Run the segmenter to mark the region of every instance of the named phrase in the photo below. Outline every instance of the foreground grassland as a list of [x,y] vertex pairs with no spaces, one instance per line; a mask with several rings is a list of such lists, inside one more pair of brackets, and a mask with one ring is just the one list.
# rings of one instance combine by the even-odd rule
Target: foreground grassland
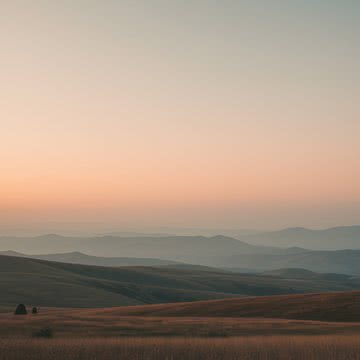
[[[359,292],[310,294],[216,300],[199,302],[106,308],[79,309],[63,308],[40,308],[38,314],[16,315],[4,307],[0,312],[0,360],[115,360],[219,360],[223,359],[268,360],[360,360],[360,351]],[[49,330],[52,338],[38,338],[39,334],[46,334],[45,328]]]
[[128,360],[216,360],[236,360],[240,359],[249,360],[285,360],[289,359],[296,360],[355,360],[360,359],[360,344],[357,336],[337,336],[326,336],[263,336],[220,338],[165,338],[161,337],[153,338],[121,338],[69,339],[22,339],[18,340],[12,339],[6,339],[0,340],[0,360],[56,360],[60,359],[75,360],[117,359]]
[[123,315],[121,308],[108,309],[41,309],[38,315],[17,316],[12,313],[0,313],[0,338],[28,338],[41,329],[48,327],[54,331],[55,338],[112,337],[131,337],[172,336],[219,337],[242,336],[273,335],[299,335],[360,334],[360,322],[328,322],[308,320],[299,320],[267,318],[233,317],[212,317],[182,316],[167,317],[161,316],[135,316]]
[[[355,360],[360,359],[360,322],[333,322],[254,317],[162,316],[144,315],[144,307],[131,307],[127,309],[123,308],[101,309],[53,309],[41,308],[39,314],[33,315],[17,316],[10,312],[0,313],[0,360],[111,360],[115,359],[128,360],[218,360],[224,359],[267,360]],[[33,335],[46,328],[53,330],[53,338],[39,338]],[[159,312],[159,306],[151,306],[151,311]],[[133,314],[143,312],[142,316]],[[179,304],[180,308],[186,304]]]

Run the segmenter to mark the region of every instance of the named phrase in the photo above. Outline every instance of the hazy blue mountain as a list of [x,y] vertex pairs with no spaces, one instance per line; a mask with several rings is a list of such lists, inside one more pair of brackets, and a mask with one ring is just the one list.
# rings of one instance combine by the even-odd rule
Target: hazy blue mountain
[[339,273],[353,275],[360,275],[360,250],[317,251],[304,250],[295,253],[261,254],[231,255],[227,257],[212,259],[212,266],[224,266],[235,272],[238,268],[239,273],[244,267],[255,271],[276,269],[281,268],[301,268],[317,272],[328,273]]
[[147,258],[139,258],[117,257],[100,257],[87,255],[83,253],[77,251],[66,253],[44,254],[30,255],[17,252],[13,251],[4,251],[0,253],[2,255],[24,257],[36,259],[61,262],[66,263],[89,265],[102,266],[110,266],[114,267],[123,266],[167,266],[184,265],[174,261],[157,259]]
[[0,250],[10,250],[28,254],[36,254],[63,253],[77,251],[91,255],[111,257],[130,257],[151,258],[194,263],[202,263],[204,259],[215,256],[226,256],[231,254],[260,253],[267,253],[278,252],[278,250],[270,247],[258,246],[251,245],[233,238],[220,235],[211,237],[197,236],[177,236],[155,237],[146,236],[138,237],[103,236],[93,237],[69,237],[52,234],[40,236],[24,238],[16,237],[0,237]]
[[[10,250],[28,254],[47,255],[43,259],[77,263],[112,266],[133,265],[161,265],[160,261],[167,263],[174,262],[230,269],[234,271],[256,272],[281,268],[301,268],[318,272],[351,274],[360,276],[360,250],[315,251],[301,248],[307,241],[315,247],[315,243],[328,244],[346,244],[354,240],[359,228],[355,226],[316,231],[299,228],[283,230],[264,234],[248,235],[241,239],[251,240],[252,244],[226,236],[220,235],[210,237],[200,236],[137,236],[130,237],[108,236],[86,237],[69,237],[52,234],[29,238],[0,237],[0,250]],[[270,244],[286,242],[292,245],[288,248],[254,245],[261,242]],[[318,236],[317,240],[312,239],[309,234],[314,234]],[[127,258],[136,258],[141,260],[131,260]]]
[[254,245],[259,245],[281,247],[291,247],[295,246],[315,250],[330,250],[353,249],[360,249],[360,226],[344,226],[321,230],[314,230],[303,228],[290,228],[278,231],[266,232],[238,237],[240,239]]
[[353,276],[349,275],[333,273],[319,273],[304,269],[300,268],[282,268],[280,269],[271,270],[260,273],[261,275],[284,278],[285,279],[316,280],[333,281],[335,282],[348,281],[355,278]]

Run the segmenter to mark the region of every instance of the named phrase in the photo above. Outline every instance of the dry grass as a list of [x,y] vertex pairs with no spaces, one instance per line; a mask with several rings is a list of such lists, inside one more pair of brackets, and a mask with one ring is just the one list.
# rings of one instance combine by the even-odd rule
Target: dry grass
[[9,337],[28,338],[34,333],[45,327],[49,327],[55,331],[55,337],[76,337],[80,338],[89,337],[121,337],[180,336],[215,337],[269,335],[301,335],[360,334],[360,323],[343,323],[263,318],[195,317],[172,317],[128,316],[118,315],[116,310],[99,310],[49,309],[40,309],[40,313],[36,315],[16,316],[11,313],[0,314],[0,337],[5,338]]
[[27,339],[19,340],[9,339],[0,341],[0,360],[55,360],[60,359],[75,360],[111,360],[115,359],[128,360],[200,360],[204,359],[211,360],[220,360],[224,359],[235,360],[315,360],[355,360],[360,359],[360,344],[357,336],[290,336],[258,337],[243,337],[214,339],[204,338],[136,338],[58,339],[53,340]]
[[202,301],[132,306],[127,306],[103,309],[88,309],[89,313],[121,315],[125,316],[188,317],[250,317],[273,318],[342,322],[360,322],[360,291],[353,291],[349,292],[316,293],[304,294],[249,297],[236,298]]
[[[242,359],[251,360],[360,360],[360,323],[342,323],[264,318],[196,317],[159,317],[118,315],[117,310],[105,309],[41,309],[38,315],[16,316],[11,313],[0,313],[0,360],[55,360],[59,359],[76,360],[200,360]],[[54,329],[55,339],[34,338],[33,334],[46,327]]]

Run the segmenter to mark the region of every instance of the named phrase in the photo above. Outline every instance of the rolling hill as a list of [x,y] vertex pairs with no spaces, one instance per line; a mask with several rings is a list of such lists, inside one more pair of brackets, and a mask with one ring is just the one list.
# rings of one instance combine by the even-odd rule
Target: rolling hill
[[[255,297],[249,297],[229,299],[225,299],[176,304],[165,304],[142,306],[135,306],[102,310],[105,312],[111,312],[115,315],[127,316],[176,317],[240,317],[275,318],[324,321],[355,322],[360,322],[360,291],[346,292],[320,293]],[[92,310],[98,314],[98,311]]]
[[180,263],[174,261],[158,259],[146,258],[139,258],[117,257],[101,257],[88,255],[77,251],[67,253],[47,254],[40,254],[30,255],[12,251],[2,251],[0,255],[14,256],[21,257],[67,263],[88,265],[101,266],[109,266],[113,267],[124,266],[163,266],[172,265],[174,266]]
[[0,256],[0,306],[11,306],[16,303],[22,302],[44,306],[71,307],[97,307],[191,301],[251,295],[269,295],[314,292],[329,291],[340,291],[360,289],[360,279],[349,277],[345,280],[337,281],[305,279],[289,279],[259,274],[239,274],[208,269],[204,270],[195,268],[183,269],[168,267],[106,267],[70,264],[10,256]]
[[257,269],[261,271],[278,269],[279,268],[302,268],[316,272],[333,273],[340,273],[358,276],[360,275],[360,250],[317,251],[313,251],[301,249],[296,249],[296,251],[279,252],[278,254],[235,254],[231,256],[214,258],[212,266],[223,266],[223,263],[228,268],[234,271],[243,271],[240,269],[247,268]]
[[271,270],[261,273],[266,276],[278,277],[288,279],[318,280],[333,281],[347,281],[353,279],[352,276],[343,274],[331,273],[317,273],[309,270],[298,268],[281,268],[283,269]]

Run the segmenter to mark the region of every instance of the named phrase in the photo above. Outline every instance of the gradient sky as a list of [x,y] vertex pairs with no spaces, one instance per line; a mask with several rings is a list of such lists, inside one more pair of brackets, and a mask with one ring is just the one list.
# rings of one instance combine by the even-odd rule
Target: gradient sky
[[360,2],[356,0],[256,0],[140,1],[0,0],[0,230],[36,228],[42,230],[76,228],[87,230],[174,226],[270,228],[297,226],[322,227],[360,223]]

